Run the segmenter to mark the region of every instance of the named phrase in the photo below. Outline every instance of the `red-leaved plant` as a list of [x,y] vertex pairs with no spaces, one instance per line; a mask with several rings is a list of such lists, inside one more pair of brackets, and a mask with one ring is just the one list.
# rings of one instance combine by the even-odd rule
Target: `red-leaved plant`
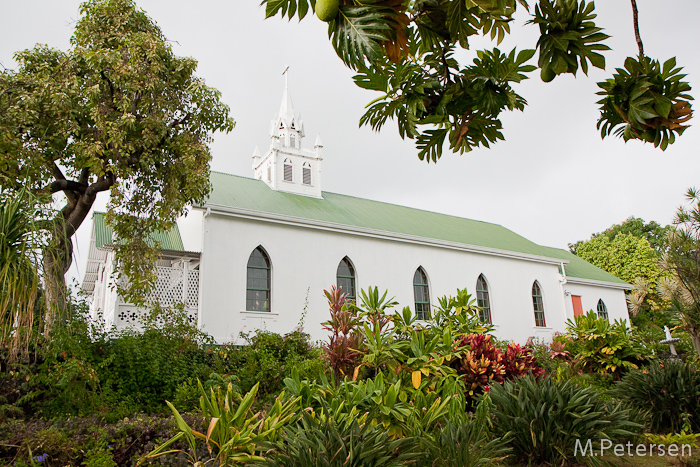
[[340,380],[341,376],[352,375],[354,378],[354,371],[358,366],[362,358],[362,354],[359,350],[361,342],[361,334],[356,330],[359,322],[357,315],[350,306],[351,301],[347,299],[347,294],[342,294],[342,287],[331,286],[331,291],[324,290],[330,309],[330,320],[321,324],[331,333],[327,342],[322,347],[324,356],[334,371],[336,382]]
[[454,352],[462,352],[461,357],[453,361],[451,365],[463,379],[467,386],[468,395],[472,397],[482,393],[486,387],[495,383],[502,384],[506,373],[503,352],[492,343],[490,335],[480,334],[470,334],[459,338],[454,343],[453,348]]
[[510,344],[505,353],[492,342],[490,335],[480,334],[471,334],[459,338],[454,342],[453,349],[456,353],[461,353],[460,357],[454,360],[451,365],[463,379],[467,386],[468,396],[473,397],[482,393],[495,383],[502,384],[506,380],[511,380],[530,373],[537,377],[544,375],[544,369],[539,366],[530,348],[522,347],[518,344]]
[[537,359],[532,354],[532,349],[525,347],[521,347],[519,344],[511,343],[506,350],[504,361],[506,374],[504,378],[511,380],[519,376],[524,376],[530,372],[536,377],[544,376],[545,370],[537,364]]

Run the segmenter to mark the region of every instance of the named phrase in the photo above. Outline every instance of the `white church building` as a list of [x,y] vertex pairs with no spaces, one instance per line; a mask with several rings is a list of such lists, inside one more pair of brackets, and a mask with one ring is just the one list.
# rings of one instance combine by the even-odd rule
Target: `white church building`
[[[386,290],[403,306],[410,306],[419,317],[426,316],[439,297],[467,288],[483,308],[481,318],[494,324],[496,337],[522,343],[532,336],[550,341],[554,333],[565,331],[567,320],[592,309],[610,320],[629,319],[624,292],[631,287],[623,281],[564,250],[540,246],[499,225],[329,192],[322,190],[323,145],[317,136],[313,149],[303,148],[304,124],[296,114],[286,85],[280,109],[270,126],[270,147],[262,156],[256,147],[253,157],[253,178],[216,172],[211,172],[212,193],[204,204],[196,207],[182,223],[198,224],[194,251],[185,251],[178,228],[157,235],[164,248],[158,266],[158,281],[150,298],[167,307],[182,301],[190,319],[220,342],[242,343],[239,334],[261,328],[284,334],[298,326],[305,310],[304,328],[315,341],[327,338],[320,324],[330,318],[323,290],[339,284],[352,298],[371,285]],[[100,213],[93,216],[93,232],[83,289],[92,294],[91,313],[102,314],[108,325],[122,326],[138,325],[142,311],[121,300],[112,287],[114,262],[114,238]]]

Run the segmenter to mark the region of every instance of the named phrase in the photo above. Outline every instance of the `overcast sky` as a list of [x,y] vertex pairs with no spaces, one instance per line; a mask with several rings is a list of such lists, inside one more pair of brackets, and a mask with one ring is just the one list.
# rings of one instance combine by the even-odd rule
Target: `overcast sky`
[[[257,0],[141,0],[137,3],[159,24],[178,55],[195,57],[199,62],[197,74],[220,91],[237,123],[232,133],[214,135],[212,169],[252,177],[251,156],[257,144],[263,153],[269,145],[268,124],[279,108],[284,82],[281,72],[289,65],[289,84],[296,112],[301,114],[306,129],[305,147],[312,147],[317,133],[324,141],[323,190],[409,206],[500,224],[539,244],[563,248],[632,216],[669,224],[688,187],[699,185],[700,127],[697,123],[664,152],[636,141],[626,144],[614,137],[602,141],[595,126],[599,114],[595,83],[609,77],[627,56],[637,55],[629,0],[606,0],[596,3],[597,22],[611,37],[606,43],[614,50],[605,54],[608,71],[592,69],[588,76],[561,76],[549,85],[540,81],[539,70],[515,89],[530,103],[524,111],[503,115],[505,141],[461,156],[447,152],[436,165],[419,161],[413,140],[401,141],[393,121],[378,133],[357,125],[365,105],[378,95],[354,86],[351,72],[337,57],[328,39],[326,25],[312,15],[300,22],[274,18],[266,20]],[[675,55],[692,87],[700,89],[700,27],[700,3],[696,0],[638,0],[641,33],[647,55],[663,61]],[[0,6],[0,63],[6,68],[14,68],[13,53],[43,43],[66,51],[79,13],[79,0],[1,1]],[[520,15],[513,24],[513,34],[498,47],[502,50],[534,48],[538,31],[534,25],[524,26],[527,16]],[[70,274],[82,278],[87,255],[90,224],[87,220],[78,233],[77,268]],[[474,41],[472,49],[497,46],[489,41]],[[470,62],[474,53],[466,50],[460,57],[464,63]],[[98,199],[98,208],[104,208],[107,194]]]

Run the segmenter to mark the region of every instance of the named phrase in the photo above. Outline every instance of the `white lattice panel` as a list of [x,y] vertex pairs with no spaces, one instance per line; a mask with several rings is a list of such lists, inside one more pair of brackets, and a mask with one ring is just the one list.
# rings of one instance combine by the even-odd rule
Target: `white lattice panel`
[[[149,301],[158,303],[165,308],[170,308],[175,304],[185,302],[185,312],[189,321],[193,324],[197,325],[199,294],[199,270],[193,270],[187,271],[187,291],[183,293],[185,284],[183,280],[184,272],[183,268],[163,267],[157,267],[158,278],[149,297]],[[148,312],[128,304],[120,305],[116,315],[116,323],[117,327],[133,326],[140,327]],[[157,324],[163,324],[164,316],[158,316]]]
[[189,306],[194,307],[198,306],[199,300],[199,270],[192,270],[188,272],[188,285],[187,290],[186,305]]
[[179,302],[183,302],[183,270],[178,268],[158,267],[157,270],[158,278],[149,298],[152,301],[160,303],[162,306],[167,307]]
[[[140,327],[148,315],[148,312],[130,305],[123,305],[119,307],[116,318],[116,323],[117,327],[125,327],[129,326]],[[188,320],[191,324],[196,325],[198,313],[196,308],[185,308],[185,312]],[[166,317],[161,314],[157,317],[156,322],[159,325],[164,324]]]

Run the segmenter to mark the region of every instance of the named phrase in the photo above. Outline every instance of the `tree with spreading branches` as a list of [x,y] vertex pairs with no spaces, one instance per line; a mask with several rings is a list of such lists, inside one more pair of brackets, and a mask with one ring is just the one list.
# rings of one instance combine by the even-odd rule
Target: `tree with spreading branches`
[[[595,22],[594,2],[582,0],[537,0],[532,8],[525,0],[263,0],[267,17],[278,15],[303,19],[312,8],[319,18],[328,22],[328,34],[335,51],[344,64],[357,72],[353,79],[359,87],[382,93],[369,104],[359,123],[379,130],[390,119],[396,120],[400,137],[415,139],[419,159],[436,162],[441,156],[445,145],[459,154],[503,140],[501,115],[504,111],[523,110],[527,101],[512,88],[539,67],[542,81],[548,82],[565,73],[588,72],[589,66],[605,69],[604,51],[610,48],[603,43],[608,37]],[[662,64],[645,56],[639,30],[636,0],[631,0],[635,33],[639,56],[628,58],[611,78],[597,84],[601,89],[599,129],[603,138],[613,133],[625,140],[636,139],[652,143],[664,151],[684,131],[692,114],[688,86],[673,57]],[[461,64],[456,57],[460,49],[469,49],[472,36],[488,36],[500,43],[509,32],[518,8],[525,9],[532,16],[528,23],[539,26],[540,36],[534,48],[503,52],[498,49],[476,51],[472,64]],[[537,66],[528,63],[538,50]]]
[[138,303],[155,278],[154,267],[158,245],[149,240],[154,231],[168,229],[192,202],[203,200],[209,193],[209,143],[213,131],[230,131],[235,124],[217,92],[195,75],[195,59],[175,56],[158,26],[130,0],[90,0],[81,5],[81,16],[71,40],[72,48],[66,52],[39,45],[16,54],[18,69],[0,71],[0,186],[9,191],[27,190],[62,203],[62,207],[38,226],[49,238],[46,252],[43,256],[43,273],[48,301],[56,306],[58,320],[65,307],[65,275],[72,261],[72,238],[87,216],[99,193],[110,192],[107,219],[120,241],[117,251],[121,274],[128,278],[122,291],[124,296]]
[[671,303],[682,319],[682,327],[690,334],[695,351],[700,357],[700,193],[695,189],[689,189],[686,196],[690,206],[678,208],[674,221],[675,229],[669,232],[667,238],[667,250],[663,257],[662,267],[670,273],[671,278],[663,283],[661,292]]

